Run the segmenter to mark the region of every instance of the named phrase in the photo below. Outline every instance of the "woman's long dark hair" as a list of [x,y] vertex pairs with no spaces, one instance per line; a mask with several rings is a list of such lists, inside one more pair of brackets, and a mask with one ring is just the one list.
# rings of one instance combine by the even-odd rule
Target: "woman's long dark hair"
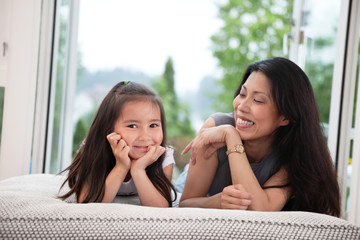
[[[62,185],[61,189],[67,181],[71,190],[59,198],[65,199],[75,193],[78,201],[79,201],[80,192],[85,183],[89,186],[89,191],[83,203],[96,202],[100,202],[103,198],[105,190],[105,181],[107,176],[115,165],[116,161],[109,143],[106,136],[114,131],[115,124],[125,104],[131,101],[150,101],[158,106],[160,110],[163,135],[163,139],[161,146],[166,147],[166,129],[164,109],[161,99],[152,90],[141,84],[133,82],[120,82],[111,89],[102,102],[94,119],[87,135],[85,142],[76,155],[72,164],[60,173],[69,171],[67,178]],[[155,187],[168,202],[170,207],[172,204],[171,189],[175,194],[176,199],[176,192],[172,184],[167,178],[163,172],[162,163],[164,159],[165,152],[159,159],[146,168],[147,175]]]
[[280,164],[286,167],[288,174],[288,182],[292,191],[292,196],[283,210],[302,211],[306,211],[329,214],[335,216],[340,216],[340,196],[336,170],[333,163],[323,134],[323,130],[320,124],[318,109],[311,84],[308,78],[301,68],[291,61],[285,58],[274,58],[252,63],[247,69],[243,76],[242,81],[235,94],[237,97],[242,86],[246,81],[252,72],[262,72],[271,83],[273,96],[280,114],[291,122],[286,126],[279,127],[275,134],[275,139],[274,143],[279,152],[279,156]]

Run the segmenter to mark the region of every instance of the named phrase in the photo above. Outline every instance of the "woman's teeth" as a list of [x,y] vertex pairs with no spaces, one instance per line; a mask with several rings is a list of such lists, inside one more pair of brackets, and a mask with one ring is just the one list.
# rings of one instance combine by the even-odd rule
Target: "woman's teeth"
[[237,120],[237,124],[239,124],[249,126],[254,125],[254,122],[247,121],[239,118]]

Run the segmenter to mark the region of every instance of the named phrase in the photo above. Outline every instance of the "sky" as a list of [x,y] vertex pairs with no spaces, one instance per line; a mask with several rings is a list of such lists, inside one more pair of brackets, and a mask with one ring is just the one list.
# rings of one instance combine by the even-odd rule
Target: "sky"
[[215,4],[223,1],[219,0],[133,0],[129,1],[121,0],[87,0],[80,2],[79,25],[78,41],[83,63],[88,70],[92,72],[99,70],[110,70],[117,67],[139,70],[151,76],[160,76],[164,71],[166,61],[170,56],[174,62],[176,89],[177,93],[182,95],[189,91],[195,91],[203,77],[210,75],[211,77],[219,73],[216,69],[217,61],[212,55],[210,36],[220,28],[222,23],[217,16],[218,10]]

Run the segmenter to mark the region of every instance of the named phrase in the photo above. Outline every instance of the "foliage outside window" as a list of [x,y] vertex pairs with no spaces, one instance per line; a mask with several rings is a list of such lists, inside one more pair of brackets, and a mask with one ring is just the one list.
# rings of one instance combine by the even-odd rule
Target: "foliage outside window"
[[255,61],[277,56],[280,57],[285,57],[282,51],[283,47],[282,43],[283,35],[291,32],[291,25],[293,1],[277,0],[229,0],[227,3],[219,7],[219,16],[223,21],[224,25],[216,34],[212,36],[214,56],[218,59],[219,65],[223,72],[223,77],[218,80],[218,84],[222,87],[223,91],[218,95],[219,102],[216,107],[220,111],[233,111],[232,103],[235,92],[248,65]]

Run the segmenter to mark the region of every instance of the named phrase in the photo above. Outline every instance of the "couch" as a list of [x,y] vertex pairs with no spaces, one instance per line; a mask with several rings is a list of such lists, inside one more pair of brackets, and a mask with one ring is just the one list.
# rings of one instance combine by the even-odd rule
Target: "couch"
[[[57,198],[60,186],[64,179],[63,176],[47,174],[33,174],[10,178],[0,181],[0,239],[36,239],[40,238],[51,239],[170,239],[322,239],[360,239],[360,227],[342,219],[326,215],[306,212],[269,212],[230,210],[190,208],[180,208],[176,206],[171,208],[140,207],[137,197],[116,197],[113,203],[106,203],[76,204],[74,196],[64,201]],[[60,192],[66,191],[67,187]]]

